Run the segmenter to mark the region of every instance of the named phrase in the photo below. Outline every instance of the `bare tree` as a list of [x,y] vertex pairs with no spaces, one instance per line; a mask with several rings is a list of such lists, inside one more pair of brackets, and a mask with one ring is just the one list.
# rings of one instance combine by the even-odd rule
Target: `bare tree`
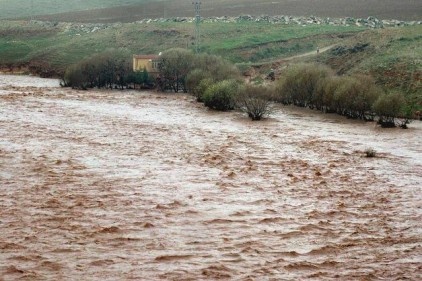
[[257,86],[248,84],[243,87],[239,92],[236,101],[237,106],[243,111],[247,113],[249,117],[253,120],[259,120],[270,115],[272,111],[271,105],[272,89],[264,86]]

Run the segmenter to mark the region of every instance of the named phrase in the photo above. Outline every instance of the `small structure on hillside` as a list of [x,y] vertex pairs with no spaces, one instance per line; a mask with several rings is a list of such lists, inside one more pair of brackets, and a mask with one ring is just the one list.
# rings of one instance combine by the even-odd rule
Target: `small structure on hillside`
[[159,69],[160,55],[133,55],[133,71],[135,72],[147,70],[148,74],[154,77],[157,77],[159,73]]

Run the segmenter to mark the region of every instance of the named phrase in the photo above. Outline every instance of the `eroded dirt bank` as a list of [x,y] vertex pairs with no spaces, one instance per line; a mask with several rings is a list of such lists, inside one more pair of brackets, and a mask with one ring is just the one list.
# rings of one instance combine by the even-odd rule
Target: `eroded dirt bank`
[[[0,76],[0,280],[322,280],[419,280],[422,272],[422,150],[421,146],[422,126],[419,122],[412,123],[409,130],[381,130],[373,125],[350,121],[339,117],[281,107],[271,119],[264,122],[251,122],[238,113],[212,113],[185,96],[153,93],[95,91],[81,92],[58,88],[56,81],[28,77]],[[380,157],[364,158],[362,152],[369,147],[374,148]]]

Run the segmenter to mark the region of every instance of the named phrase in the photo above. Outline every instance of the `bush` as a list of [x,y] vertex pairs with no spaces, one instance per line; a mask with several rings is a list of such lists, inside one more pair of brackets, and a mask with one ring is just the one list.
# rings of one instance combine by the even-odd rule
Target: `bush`
[[247,113],[249,117],[253,120],[260,120],[263,118],[268,116],[271,112],[270,104],[271,105],[270,99],[272,95],[270,88],[262,86],[257,86],[248,84],[241,88],[238,95],[236,99],[236,103],[239,108],[243,111]]
[[86,78],[83,74],[80,65],[73,65],[69,67],[68,67],[65,72],[62,80],[63,80],[62,86],[71,87],[74,89],[87,89],[88,82]]
[[336,93],[343,82],[343,78],[336,76],[329,76],[322,79],[318,84],[316,92],[322,101],[322,105],[320,110],[327,113],[333,113],[337,112],[338,105],[334,97],[335,97]]
[[280,81],[277,86],[277,100],[285,104],[293,104],[297,106],[313,108],[326,112],[334,112],[348,117],[370,121],[374,120],[375,115],[372,109],[375,102],[382,93],[381,89],[377,87],[371,77],[363,75],[358,75],[346,77],[341,77],[335,76],[330,69],[324,66],[309,64],[301,64],[288,69]]
[[406,102],[405,98],[402,94],[398,93],[394,93],[392,94],[385,94],[380,96],[374,104],[373,107],[374,112],[378,115],[379,118],[378,123],[383,127],[395,127],[395,118],[399,117],[403,108],[406,106]]
[[371,158],[376,157],[376,151],[372,148],[367,148],[364,152],[366,157]]
[[198,102],[204,102],[204,97],[205,93],[209,87],[210,87],[215,83],[212,79],[208,78],[201,80],[198,85],[194,87],[193,94]]
[[169,88],[176,92],[182,90],[187,93],[186,79],[188,74],[191,70],[193,66],[194,55],[191,51],[184,49],[176,48],[165,51],[161,56],[161,59],[159,65],[159,69],[161,80],[161,84],[160,86],[162,90]]
[[229,62],[218,56],[205,54],[201,54],[194,57],[194,69],[200,69],[208,74],[207,78],[210,78],[217,82],[225,80],[240,80],[240,73],[236,66]]
[[124,52],[110,50],[99,54],[94,55],[66,69],[63,79],[63,85],[77,88],[85,89],[89,87],[99,87],[97,88],[106,87],[111,88],[119,86],[122,88],[127,85],[129,76],[132,71],[128,55]]
[[350,118],[366,120],[374,120],[374,115],[372,112],[372,106],[381,94],[381,90],[377,87],[372,79],[368,76],[358,75],[359,76],[346,77],[342,78],[342,83],[337,89],[334,98],[337,105],[337,112]]
[[372,109],[373,105],[382,93],[382,91],[375,83],[372,77],[364,75],[357,75],[353,76],[356,82],[355,85],[356,95],[355,99],[353,103],[353,109],[355,110],[357,118],[362,119],[366,121],[373,121],[375,116]]
[[194,56],[193,61],[193,70],[189,72],[186,78],[186,84],[187,90],[201,102],[206,89],[209,87],[212,82],[217,82],[225,80],[236,80],[241,81],[239,72],[237,68],[232,64],[224,60],[220,57],[212,55],[205,54],[202,54]]
[[129,84],[133,84],[133,85],[136,90],[136,85],[139,85],[140,87],[146,89],[144,88],[150,89],[154,87],[155,85],[153,80],[150,76],[145,67],[142,71],[140,71],[130,72],[126,77],[126,83]]
[[203,96],[204,105],[212,109],[222,111],[226,111],[234,109],[235,105],[235,98],[238,91],[239,85],[237,81],[233,80],[223,80],[212,85],[208,87]]
[[198,87],[201,82],[207,78],[211,80],[212,79],[208,78],[212,76],[206,71],[202,69],[194,69],[187,75],[186,82],[187,89],[189,93],[190,93],[197,98],[198,102],[200,100],[199,97],[201,97],[203,93],[198,94]]
[[328,67],[312,64],[301,64],[292,67],[284,74],[277,87],[278,100],[284,104],[293,104],[297,106],[315,108],[313,107],[321,108],[322,100],[322,96],[317,96],[318,83],[326,77],[331,75],[331,71]]

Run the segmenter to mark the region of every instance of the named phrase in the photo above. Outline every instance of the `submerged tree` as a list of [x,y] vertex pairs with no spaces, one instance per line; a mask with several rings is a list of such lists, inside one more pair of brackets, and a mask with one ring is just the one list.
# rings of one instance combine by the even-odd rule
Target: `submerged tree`
[[162,90],[169,88],[176,92],[182,90],[187,93],[186,79],[188,74],[192,69],[194,55],[191,51],[184,49],[179,48],[175,48],[164,52],[161,56],[159,65],[159,69],[160,81]]
[[112,50],[111,50],[96,54],[85,59],[78,63],[67,68],[64,75],[63,80],[64,80],[63,85],[69,86],[75,88],[91,88],[95,87],[102,88],[106,87],[109,88],[118,87],[123,88],[127,85],[129,76],[132,71],[129,59],[128,60],[129,55],[125,52]]
[[239,108],[243,111],[247,113],[250,118],[255,121],[263,118],[268,116],[271,112],[271,104],[272,90],[267,86],[257,86],[248,84],[240,88],[239,92],[236,98],[236,103]]
[[235,102],[237,93],[239,89],[239,85],[237,81],[233,80],[224,80],[213,84],[207,88],[203,96],[204,105],[212,109],[222,111],[226,111],[231,110],[235,108]]
[[398,116],[399,117],[402,110],[405,107],[406,103],[405,97],[400,93],[394,93],[390,94],[385,94],[380,96],[374,104],[373,108],[375,112],[379,117],[378,122],[381,126],[385,128],[392,127],[396,127],[395,120]]

